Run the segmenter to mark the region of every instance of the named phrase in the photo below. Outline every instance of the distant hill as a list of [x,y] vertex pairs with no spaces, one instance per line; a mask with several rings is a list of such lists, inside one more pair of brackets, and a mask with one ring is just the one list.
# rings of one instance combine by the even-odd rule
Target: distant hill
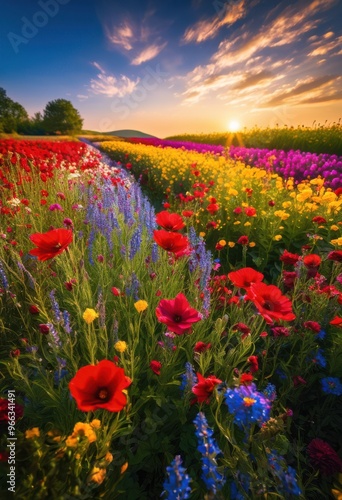
[[111,135],[119,137],[128,138],[134,137],[141,138],[156,138],[155,136],[148,134],[136,130],[132,130],[126,129],[128,130],[118,130],[104,133],[107,135]]

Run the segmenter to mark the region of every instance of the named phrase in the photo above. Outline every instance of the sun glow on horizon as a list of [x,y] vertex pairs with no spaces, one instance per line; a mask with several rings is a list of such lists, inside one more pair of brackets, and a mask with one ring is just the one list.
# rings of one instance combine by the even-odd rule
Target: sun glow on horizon
[[240,122],[234,119],[230,121],[228,125],[228,130],[231,132],[236,132],[240,130],[241,129],[241,125]]

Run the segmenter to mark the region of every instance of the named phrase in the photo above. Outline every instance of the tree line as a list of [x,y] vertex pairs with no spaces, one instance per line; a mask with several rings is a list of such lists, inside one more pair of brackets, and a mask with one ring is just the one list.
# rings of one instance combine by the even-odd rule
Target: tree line
[[82,132],[83,120],[70,101],[63,99],[58,99],[48,102],[43,112],[44,113],[36,112],[33,117],[30,117],[24,107],[19,103],[14,101],[9,97],[4,89],[0,87],[0,133],[16,133],[26,135],[57,135],[61,134],[72,135]]

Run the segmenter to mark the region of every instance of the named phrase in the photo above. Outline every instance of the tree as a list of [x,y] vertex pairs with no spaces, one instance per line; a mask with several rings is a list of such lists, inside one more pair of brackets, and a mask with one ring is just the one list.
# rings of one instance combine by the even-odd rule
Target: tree
[[74,134],[79,132],[82,130],[83,120],[77,110],[73,106],[71,102],[64,99],[58,99],[53,101],[48,102],[43,113],[43,119],[44,127],[47,133],[56,134],[58,133],[63,134]]
[[7,96],[6,91],[2,88],[0,88],[0,132],[2,131],[8,133],[17,132],[20,125],[29,119],[28,115],[24,107],[20,104],[14,101]]

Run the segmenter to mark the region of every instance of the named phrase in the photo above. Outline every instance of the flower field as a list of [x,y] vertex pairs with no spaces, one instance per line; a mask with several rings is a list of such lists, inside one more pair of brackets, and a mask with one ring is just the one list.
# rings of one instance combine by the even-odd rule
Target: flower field
[[[1,329],[0,460],[2,495],[14,492],[17,499],[73,498],[138,499],[298,499],[340,498],[342,494],[342,461],[341,456],[342,396],[342,185],[324,177],[295,178],[274,167],[277,160],[260,156],[252,166],[246,151],[237,151],[235,158],[210,149],[174,148],[117,141],[101,142],[101,152],[81,142],[61,142],[4,140],[0,142],[0,325]],[[297,169],[302,157],[299,153],[291,160]]]

